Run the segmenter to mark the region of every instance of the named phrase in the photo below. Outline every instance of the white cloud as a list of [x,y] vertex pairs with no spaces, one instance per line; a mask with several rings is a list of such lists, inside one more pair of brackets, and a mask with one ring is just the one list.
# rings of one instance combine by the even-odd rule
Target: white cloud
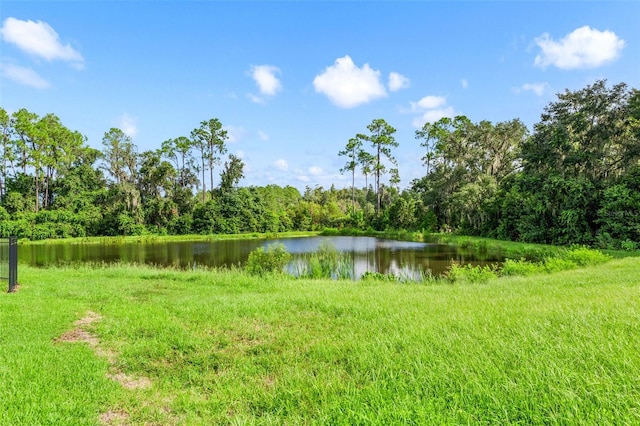
[[546,32],[535,39],[535,43],[541,48],[542,52],[537,55],[534,62],[536,66],[543,68],[552,65],[562,69],[594,68],[617,59],[626,42],[621,39],[614,33],[610,31],[601,31],[584,26],[575,30],[556,43]]
[[270,65],[259,65],[257,66],[252,66],[250,72],[251,77],[253,78],[257,85],[259,90],[263,95],[272,96],[274,95],[282,89],[282,85],[280,81],[275,75],[281,73],[278,67]]
[[323,172],[322,168],[315,166],[313,166],[308,169],[309,174],[313,175],[314,176],[318,176],[322,174]]
[[430,95],[424,97],[417,102],[410,102],[412,112],[419,111],[427,109],[433,109],[438,108],[445,104],[446,104],[446,98],[441,96],[434,96]]
[[380,71],[374,70],[366,63],[361,69],[355,65],[349,55],[336,59],[335,63],[327,68],[313,79],[313,84],[316,92],[326,95],[332,103],[339,107],[346,108],[351,108],[371,101],[378,98],[385,97],[387,94],[384,86],[380,81]]
[[310,180],[310,178],[308,176],[304,175],[299,175],[295,177],[302,182],[309,182]]
[[436,109],[429,110],[423,113],[418,117],[414,118],[413,123],[414,127],[418,128],[422,128],[426,122],[433,123],[439,120],[444,117],[454,117],[455,113],[453,107],[449,106],[448,107]]
[[410,102],[410,112],[420,114],[413,119],[413,126],[420,129],[427,122],[433,123],[444,117],[454,117],[455,113],[453,107],[447,105],[447,99],[443,96],[438,96],[430,95],[422,98],[416,102]]
[[388,87],[390,91],[394,92],[402,89],[410,87],[410,80],[406,77],[396,72],[390,72],[388,82]]
[[80,69],[83,67],[84,59],[80,53],[68,44],[62,44],[57,33],[50,25],[45,22],[39,21],[35,22],[30,20],[23,21],[9,16],[4,22],[0,32],[4,41],[15,45],[22,50],[28,53],[45,59],[49,61],[56,60],[60,60],[72,62],[74,67]]
[[283,171],[286,171],[288,168],[288,164],[286,160],[282,159],[278,159],[273,163],[275,167]]
[[125,113],[118,118],[118,127],[123,133],[133,139],[137,134],[137,128],[136,123],[137,119]]
[[245,155],[244,151],[240,150],[237,150],[235,155],[239,158],[242,159],[246,158],[245,157]]
[[461,82],[462,87],[465,89],[467,89],[469,86],[469,84],[467,80],[466,79],[462,79]]
[[226,125],[222,127],[227,133],[227,138],[228,136],[227,142],[231,143],[235,143],[242,139],[246,133],[245,129],[242,127],[235,126],[231,125]]
[[268,141],[269,139],[269,135],[262,131],[258,131],[257,133],[259,138],[263,141]]
[[521,86],[518,90],[518,93],[520,90],[527,91],[531,91],[537,96],[542,96],[547,88],[549,87],[548,83],[544,82],[540,83],[526,83]]
[[20,84],[40,89],[48,88],[51,85],[33,70],[33,69],[12,64],[0,64],[0,72],[2,76]]

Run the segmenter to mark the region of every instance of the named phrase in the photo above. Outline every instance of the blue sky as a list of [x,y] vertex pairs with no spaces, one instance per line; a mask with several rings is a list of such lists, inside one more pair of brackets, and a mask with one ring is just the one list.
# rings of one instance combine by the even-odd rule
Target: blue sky
[[[159,148],[164,139],[186,136],[204,120],[217,117],[229,132],[228,149],[247,163],[241,185],[290,184],[302,189],[306,186],[350,187],[351,177],[338,172],[347,160],[337,154],[356,133],[363,133],[372,119],[383,118],[397,129],[395,152],[403,188],[426,171],[420,160],[424,153],[413,133],[426,121],[462,114],[474,121],[487,120],[495,122],[520,118],[530,129],[559,91],[580,89],[600,78],[640,88],[640,2],[505,2],[501,1],[451,2],[352,2],[85,1],[3,1],[0,5],[0,105],[11,113],[23,107],[39,114],[56,113],[66,126],[87,136],[89,145],[101,149],[102,136],[112,127],[118,127],[130,135],[140,151]],[[358,176],[357,184],[364,185],[364,176]]]

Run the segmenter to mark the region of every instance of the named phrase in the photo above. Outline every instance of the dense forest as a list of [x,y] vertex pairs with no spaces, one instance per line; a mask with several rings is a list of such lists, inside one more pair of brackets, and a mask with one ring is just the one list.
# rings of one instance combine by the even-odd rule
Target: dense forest
[[374,119],[365,131],[346,141],[344,150],[336,153],[347,160],[341,171],[355,180],[356,173],[368,179],[364,188],[306,188],[303,193],[291,186],[238,187],[245,171],[242,159],[226,153],[227,133],[218,119],[205,120],[187,136],[178,136],[159,143],[157,149],[140,152],[123,130],[112,128],[104,134],[101,151],[89,146],[85,136],[64,126],[54,113],[41,117],[24,109],[9,114],[0,107],[0,234],[32,239],[113,235],[272,232],[332,228],[424,230],[430,232],[450,231],[519,241],[561,244],[586,244],[606,248],[634,248],[640,241],[640,91],[622,83],[610,87],[602,80],[580,90],[561,93],[544,110],[531,133],[519,119],[496,123],[485,121],[474,123],[464,116],[441,119],[416,131],[413,141],[424,162],[424,175],[400,191],[400,177],[392,149],[398,146],[394,128],[381,119]]

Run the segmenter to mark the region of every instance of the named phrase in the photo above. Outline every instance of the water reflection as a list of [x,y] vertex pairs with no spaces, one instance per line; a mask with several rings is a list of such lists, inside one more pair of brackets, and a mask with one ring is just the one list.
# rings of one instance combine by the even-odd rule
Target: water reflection
[[108,244],[63,244],[29,245],[21,246],[19,250],[19,261],[35,266],[42,266],[65,263],[111,263],[118,262],[146,264],[184,269],[204,266],[217,268],[244,265],[250,252],[259,247],[264,247],[276,243],[282,243],[294,257],[317,251],[323,242],[333,245],[337,250],[350,256],[353,267],[353,274],[356,278],[367,272],[375,272],[412,277],[420,271],[429,272],[434,275],[442,274],[449,268],[452,261],[462,264],[485,265],[502,259],[488,259],[480,260],[472,255],[457,250],[456,246],[377,239],[372,237],[357,237],[340,236],[336,237],[311,237],[264,240],[249,239],[245,240],[163,242]]

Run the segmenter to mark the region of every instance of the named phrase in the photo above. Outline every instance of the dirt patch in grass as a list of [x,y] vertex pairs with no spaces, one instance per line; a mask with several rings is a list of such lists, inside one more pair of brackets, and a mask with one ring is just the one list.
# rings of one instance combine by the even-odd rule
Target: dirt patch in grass
[[88,310],[84,317],[78,320],[74,323],[77,327],[84,327],[98,321],[102,319],[102,316],[99,314]]
[[54,341],[59,342],[81,342],[88,343],[92,348],[96,348],[98,346],[99,342],[98,338],[86,329],[85,327],[103,318],[98,314],[89,310],[85,316],[74,323],[75,328],[64,333]]
[[59,337],[54,341],[59,342],[83,342],[88,343],[92,347],[97,346],[99,342],[97,338],[89,332],[83,329],[76,328],[66,332]]
[[129,418],[129,414],[123,411],[110,410],[105,413],[100,414],[99,419],[100,424],[109,426],[126,425],[128,424],[127,421]]
[[148,378],[142,377],[135,378],[124,373],[120,372],[111,372],[107,374],[107,377],[121,384],[124,388],[129,389],[142,389],[151,387],[151,382]]
[[[59,337],[55,339],[55,343],[86,343],[93,349],[94,353],[98,356],[107,358],[110,365],[109,371],[107,375],[108,378],[117,382],[125,389],[142,389],[149,388],[152,384],[150,379],[143,377],[132,377],[117,369],[115,365],[116,361],[116,354],[109,350],[102,347],[97,336],[87,329],[92,324],[102,319],[102,316],[89,310],[85,315],[74,323],[75,328],[64,333]],[[101,414],[99,418],[100,423],[106,425],[126,425],[130,414],[123,411],[117,411],[112,410]]]

